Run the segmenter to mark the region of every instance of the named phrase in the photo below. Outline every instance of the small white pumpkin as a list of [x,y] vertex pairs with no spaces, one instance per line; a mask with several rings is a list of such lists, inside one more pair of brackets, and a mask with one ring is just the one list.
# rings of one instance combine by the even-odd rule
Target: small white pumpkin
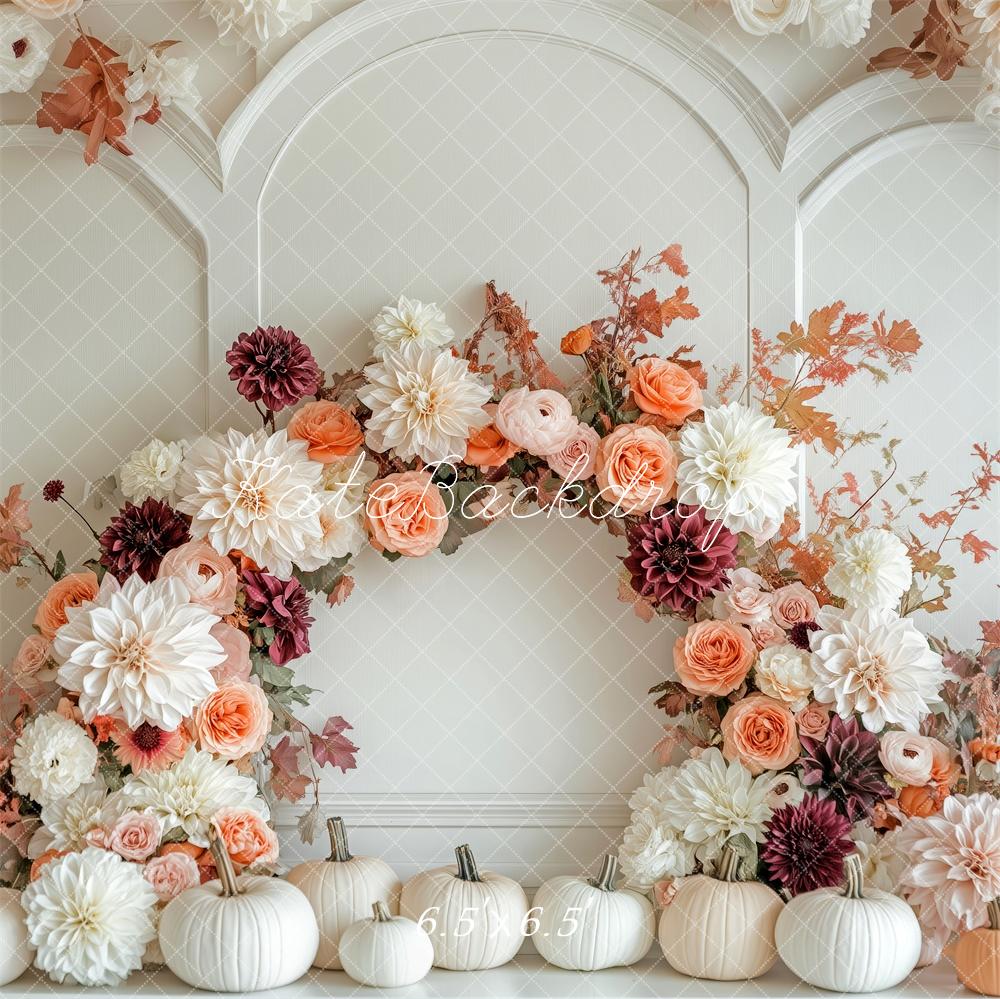
[[213,826],[209,829],[209,843],[220,879],[187,889],[167,905],[160,918],[159,941],[166,964],[173,973],[188,985],[208,991],[242,993],[278,988],[296,981],[311,967],[319,942],[319,933],[310,903],[297,888],[278,878],[245,875],[237,879],[227,852]]
[[777,960],[774,934],[776,922],[785,907],[778,894],[758,881],[739,881],[741,857],[730,844],[722,852],[716,877],[702,874],[680,879],[673,899],[662,914],[659,927],[659,941],[668,963],[677,971],[693,977],[718,981],[748,980],[765,974]]
[[916,966],[921,950],[921,931],[913,911],[902,899],[881,890],[863,887],[862,861],[856,853],[845,859],[846,889],[822,888],[796,896],[788,904],[777,921],[776,940],[780,957],[792,971],[809,984],[833,991],[852,993],[876,992],[899,985]]
[[366,918],[370,904],[381,901],[392,916],[398,914],[401,883],[389,865],[377,858],[351,856],[344,824],[340,816],[327,820],[332,853],[327,860],[308,861],[297,866],[288,873],[287,880],[305,894],[313,908],[320,931],[320,946],[314,963],[317,968],[340,969],[339,942],[342,931],[353,923]]
[[656,924],[653,906],[644,895],[628,890],[616,890],[614,885],[618,868],[617,857],[606,855],[598,878],[589,880],[581,877],[561,876],[549,880],[540,887],[532,903],[532,912],[537,912],[537,925],[531,936],[536,949],[548,963],[571,970],[590,971],[633,964],[646,956],[655,938]]
[[512,879],[487,871],[480,873],[468,844],[456,848],[457,866],[447,866],[416,875],[403,886],[400,907],[401,914],[417,922],[429,934],[434,950],[434,966],[451,970],[466,971],[493,968],[509,962],[515,955],[523,942],[528,906],[524,890]]
[[423,979],[431,968],[434,955],[433,946],[426,932],[413,921],[404,917],[393,917],[381,900],[372,904],[373,918],[356,922],[345,929],[341,935],[339,951],[344,970],[354,980],[364,985],[382,988],[393,988],[411,985]]
[[10,888],[0,888],[0,986],[4,986],[18,979],[30,965],[33,959],[33,949],[30,945],[25,912],[21,905],[21,892]]

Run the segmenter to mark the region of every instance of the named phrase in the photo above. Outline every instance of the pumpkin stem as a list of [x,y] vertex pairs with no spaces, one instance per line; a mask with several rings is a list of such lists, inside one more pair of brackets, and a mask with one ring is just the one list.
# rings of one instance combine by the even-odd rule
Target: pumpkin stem
[[476,862],[468,844],[464,844],[456,848],[455,852],[458,866],[458,876],[461,880],[473,882],[480,882],[482,879],[479,874]]
[[739,852],[731,845],[727,844],[723,848],[716,875],[717,879],[728,883],[741,882],[741,863],[742,859]]
[[987,903],[989,926],[991,930],[1000,930],[1000,897]]
[[862,862],[860,856],[856,853],[852,853],[845,858],[844,863],[846,881],[844,893],[844,897],[855,899],[863,899],[863,885],[864,879]]
[[605,892],[613,892],[615,889],[615,882],[618,872],[618,858],[610,854],[604,856],[601,870],[597,878],[590,880],[591,885]]
[[374,921],[381,922],[387,922],[392,921],[392,917],[385,905],[382,901],[375,901],[372,906]]
[[219,834],[215,824],[211,823],[208,830],[209,848],[213,858],[224,897],[234,897],[239,894],[239,890],[235,872],[228,851]]
[[331,862],[345,862],[351,860],[352,856],[349,850],[345,825],[341,817],[334,817],[327,820],[327,828],[331,845],[331,853],[328,859]]

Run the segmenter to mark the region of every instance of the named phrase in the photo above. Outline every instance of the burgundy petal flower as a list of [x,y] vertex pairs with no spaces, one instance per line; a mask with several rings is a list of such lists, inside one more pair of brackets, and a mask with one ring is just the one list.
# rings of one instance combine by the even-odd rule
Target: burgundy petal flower
[[276,412],[319,390],[321,371],[310,350],[294,332],[280,327],[257,327],[252,333],[242,332],[225,356],[230,366],[230,379],[236,382],[239,393],[250,402],[262,401],[268,409]]
[[122,584],[132,573],[138,573],[146,583],[155,579],[162,559],[167,552],[190,540],[189,519],[162,501],[149,497],[139,507],[127,502],[99,537],[102,554],[100,561]]
[[274,638],[269,647],[269,656],[275,664],[282,665],[309,652],[310,648],[308,633],[314,618],[309,615],[310,599],[297,579],[283,580],[264,572],[248,571],[243,574],[246,590],[246,610],[262,624],[274,630]]
[[820,626],[815,621],[806,621],[804,622],[798,622],[793,625],[789,633],[789,640],[791,644],[805,651],[810,651],[810,634],[814,631],[819,630]]
[[65,488],[63,481],[58,479],[54,479],[47,482],[43,488],[43,497],[46,502],[57,502],[63,495]]

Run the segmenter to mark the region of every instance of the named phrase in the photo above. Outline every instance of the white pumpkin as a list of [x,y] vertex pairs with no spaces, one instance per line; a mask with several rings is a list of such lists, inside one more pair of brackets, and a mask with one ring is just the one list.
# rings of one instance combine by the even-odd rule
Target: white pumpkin
[[513,879],[486,871],[480,873],[469,847],[465,845],[456,848],[457,866],[448,866],[418,874],[403,886],[400,907],[401,914],[415,921],[426,930],[433,944],[435,966],[460,971],[488,969],[505,964],[514,957],[523,942],[528,906],[524,890]]
[[913,911],[902,899],[881,890],[863,887],[862,861],[855,853],[845,859],[846,889],[822,888],[796,896],[788,904],[776,923],[776,940],[780,957],[791,970],[809,984],[833,991],[855,993],[868,993],[890,988],[902,982],[916,966],[921,950],[921,931]]
[[739,881],[740,856],[731,846],[726,846],[720,859],[717,877],[701,874],[679,879],[673,899],[660,916],[659,939],[664,954],[671,967],[685,975],[717,981],[748,980],[764,974],[776,963],[775,925],[785,906],[778,894],[758,881]]
[[561,876],[549,880],[540,887],[532,903],[532,913],[537,912],[536,927],[531,936],[537,951],[549,963],[571,970],[590,971],[633,964],[646,956],[655,938],[656,924],[653,906],[644,895],[628,890],[616,890],[614,884],[618,867],[617,858],[607,855],[598,878],[590,880],[581,877]]
[[185,890],[167,905],[160,918],[159,941],[167,967],[186,984],[203,990],[240,993],[272,989],[292,983],[308,971],[317,952],[319,934],[312,908],[302,892],[282,879],[260,876],[235,876],[231,861],[214,828],[209,829],[209,842],[220,879]]
[[30,945],[26,922],[25,912],[21,905],[21,892],[10,888],[0,888],[0,958],[0,986],[4,986],[18,979],[30,965],[33,959],[33,949]]
[[412,920],[390,914],[383,902],[377,901],[372,906],[373,918],[356,922],[345,929],[341,935],[339,951],[344,970],[354,980],[364,985],[382,988],[393,988],[411,985],[423,979],[431,968],[434,955],[433,946],[426,932]]
[[345,826],[340,816],[327,821],[332,853],[327,860],[308,861],[297,866],[289,872],[286,879],[305,894],[313,908],[320,932],[320,943],[314,965],[326,969],[341,969],[342,965],[339,955],[339,940],[344,929],[367,916],[373,903],[380,900],[392,916],[398,914],[401,883],[389,865],[377,858],[351,856]]

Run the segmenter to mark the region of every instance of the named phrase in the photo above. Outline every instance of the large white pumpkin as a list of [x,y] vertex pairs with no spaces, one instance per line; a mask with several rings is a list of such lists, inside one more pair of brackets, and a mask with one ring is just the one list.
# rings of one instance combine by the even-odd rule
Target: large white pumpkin
[[861,859],[855,853],[845,859],[846,889],[823,888],[796,896],[788,904],[777,921],[776,938],[779,954],[789,968],[809,984],[837,992],[866,993],[890,988],[902,982],[916,966],[921,950],[921,933],[915,914],[902,899],[881,890],[864,887]]
[[33,958],[33,949],[30,945],[25,912],[21,905],[21,892],[13,889],[0,888],[0,986],[4,986],[19,978],[30,965]]
[[598,878],[590,880],[581,877],[561,876],[549,880],[540,887],[532,903],[532,912],[537,914],[537,925],[532,934],[533,943],[541,956],[550,963],[569,970],[592,971],[611,967],[631,965],[646,956],[655,938],[656,922],[652,904],[644,895],[628,890],[615,890],[618,863],[615,857],[607,855]]
[[774,936],[776,922],[784,907],[782,900],[775,892],[758,881],[739,881],[740,856],[728,845],[722,852],[717,877],[701,874],[681,879],[673,899],[660,916],[659,940],[668,963],[676,970],[689,976],[719,981],[745,980],[755,978],[767,972],[778,959]]
[[346,927],[365,918],[374,902],[381,901],[391,915],[398,914],[401,883],[389,865],[377,858],[351,856],[344,824],[340,817],[329,819],[327,824],[331,845],[331,854],[327,860],[308,861],[293,868],[286,879],[303,892],[313,908],[320,932],[320,944],[314,963],[317,968],[340,969],[339,942],[341,934]]
[[456,848],[457,866],[444,867],[418,874],[403,886],[399,912],[424,927],[434,946],[434,966],[459,971],[480,970],[503,965],[513,958],[523,942],[528,905],[524,890],[510,878],[486,871],[480,873],[469,847],[465,845]]
[[241,993],[277,988],[294,982],[310,968],[318,948],[319,934],[312,908],[302,892],[282,879],[259,876],[236,877],[228,854],[212,827],[208,835],[220,879],[186,890],[166,906],[160,920],[159,941],[167,967],[180,979],[193,987],[209,991]]
[[413,984],[423,979],[431,968],[433,960],[433,946],[426,932],[413,921],[404,917],[393,917],[382,902],[375,902],[372,907],[374,917],[356,922],[345,929],[340,937],[340,954],[344,969],[351,978],[364,985],[382,988],[395,988]]

